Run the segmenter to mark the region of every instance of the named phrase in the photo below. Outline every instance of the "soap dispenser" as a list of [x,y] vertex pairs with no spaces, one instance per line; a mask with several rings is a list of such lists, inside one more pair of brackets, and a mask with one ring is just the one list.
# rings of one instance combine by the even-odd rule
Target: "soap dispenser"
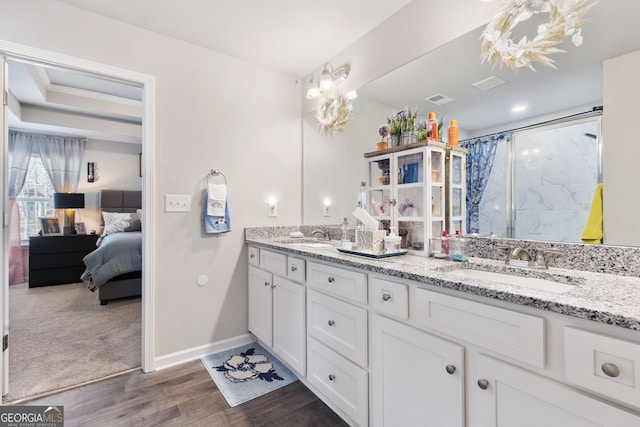
[[384,253],[392,253],[401,250],[401,242],[402,238],[396,235],[395,231],[395,227],[390,227],[390,231],[389,235],[384,238]]

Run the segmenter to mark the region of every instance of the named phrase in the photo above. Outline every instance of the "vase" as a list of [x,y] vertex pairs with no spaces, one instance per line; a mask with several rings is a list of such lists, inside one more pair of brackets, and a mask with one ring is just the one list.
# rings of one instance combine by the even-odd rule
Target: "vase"
[[398,134],[394,134],[396,135],[390,135],[389,138],[389,147],[396,147],[400,145],[400,135]]
[[387,141],[381,141],[376,143],[377,150],[383,150],[387,149],[388,145]]
[[401,135],[401,145],[406,145],[411,144],[417,142],[417,137],[416,133],[412,131],[407,131],[409,132],[403,132]]

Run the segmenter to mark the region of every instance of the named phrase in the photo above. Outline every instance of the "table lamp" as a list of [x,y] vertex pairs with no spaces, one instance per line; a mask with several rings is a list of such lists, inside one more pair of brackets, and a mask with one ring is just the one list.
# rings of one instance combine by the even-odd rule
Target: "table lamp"
[[74,226],[75,222],[75,209],[81,208],[85,207],[84,193],[54,193],[54,209],[64,209],[64,223],[63,234],[68,235],[75,234],[75,230]]

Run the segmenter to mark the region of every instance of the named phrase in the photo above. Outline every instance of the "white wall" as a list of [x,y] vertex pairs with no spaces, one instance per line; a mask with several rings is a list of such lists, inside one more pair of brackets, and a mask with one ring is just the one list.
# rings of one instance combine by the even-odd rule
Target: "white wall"
[[[247,226],[297,224],[301,216],[301,159],[300,88],[295,78],[195,46],[95,15],[52,0],[0,0],[0,39],[156,76],[156,153],[155,176],[157,224],[152,238],[157,252],[155,279],[155,356],[169,355],[247,333],[247,267],[243,228]],[[220,236],[203,235],[200,216],[204,177],[213,168],[219,168],[228,179],[233,232]],[[194,210],[189,213],[164,213],[163,200],[166,193],[192,195]],[[279,198],[278,218],[267,218],[266,200],[271,194]],[[207,287],[198,287],[195,280],[199,274],[207,274],[211,278]]]
[[[297,224],[301,218],[301,111],[311,111],[315,104],[301,101],[303,91],[295,78],[195,46],[95,15],[52,0],[0,0],[0,39],[156,76],[156,172],[155,177],[157,222],[153,240],[157,253],[155,277],[155,300],[156,356],[169,355],[247,333],[247,273],[246,252],[243,241],[243,228],[248,226]],[[441,1],[417,0],[330,61],[335,64],[350,62],[353,74],[345,83],[345,89],[353,89],[487,22],[496,4],[464,0]],[[213,167],[222,170],[228,178],[229,199],[234,231],[222,236],[203,236],[200,215],[204,175]],[[163,198],[167,194],[192,194],[194,210],[187,214],[164,213]],[[278,218],[268,218],[266,202],[270,196],[278,199]],[[199,274],[207,274],[211,279],[208,286],[201,288],[194,283]]]
[[[640,104],[638,100],[640,85],[638,78],[640,67],[640,50],[604,62],[603,104],[604,108],[603,123],[603,193],[604,243],[613,242],[619,245],[638,245],[638,236],[640,236],[640,223],[637,219],[637,214],[640,210],[640,195],[637,188],[640,177],[638,162],[640,158],[640,135],[635,126],[640,115]],[[617,191],[608,191],[615,188]]]
[[[376,150],[376,143],[381,139],[378,133],[378,127],[386,122],[386,116],[391,114],[393,108],[362,98],[358,98],[353,101],[352,122],[348,123],[343,133],[335,133],[333,137],[320,135],[313,113],[306,114],[303,119],[304,146],[304,175],[311,179],[305,179],[304,188],[303,223],[308,225],[329,224],[342,224],[344,216],[350,220],[350,227],[356,227],[355,218],[351,214],[357,206],[359,195],[359,182],[367,180],[363,153]],[[330,217],[323,217],[323,201],[328,198],[331,202]]]
[[[117,190],[141,190],[142,180],[139,175],[139,154],[143,150],[139,144],[125,143],[88,139],[85,149],[82,170],[78,187],[78,192],[85,194],[85,208],[76,212],[76,221],[85,223],[87,232],[94,230],[99,231],[100,215],[98,204],[99,191],[112,189]],[[87,162],[95,162],[95,183],[87,182]]]

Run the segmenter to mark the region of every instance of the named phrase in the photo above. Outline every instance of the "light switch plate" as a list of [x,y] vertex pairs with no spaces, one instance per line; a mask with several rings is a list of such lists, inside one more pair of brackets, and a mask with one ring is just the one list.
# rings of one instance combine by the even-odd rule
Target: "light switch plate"
[[165,194],[165,212],[191,212],[191,195],[181,195]]

